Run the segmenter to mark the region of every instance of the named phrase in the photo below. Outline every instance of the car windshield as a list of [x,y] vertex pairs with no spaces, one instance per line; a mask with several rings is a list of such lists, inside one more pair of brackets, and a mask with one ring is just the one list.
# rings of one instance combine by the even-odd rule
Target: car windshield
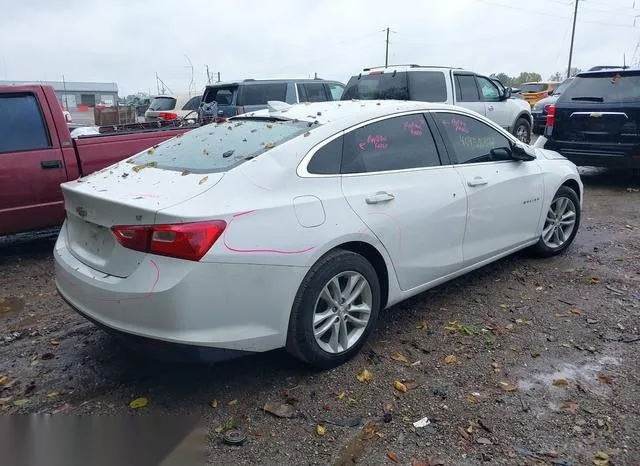
[[640,100],[640,72],[630,73],[628,72],[624,73],[609,72],[590,75],[579,76],[575,78],[574,83],[564,92],[563,99],[578,101],[582,100],[587,101],[610,102],[636,102]]
[[176,99],[172,97],[155,97],[152,101],[148,109],[154,111],[161,111],[174,110],[176,103]]
[[349,81],[344,92],[341,100],[350,100],[354,99],[369,100],[384,100],[388,99],[401,100],[409,100],[407,72],[400,72],[398,73],[382,73],[357,76],[352,77]]
[[137,165],[153,164],[157,168],[169,170],[202,173],[224,172],[281,144],[292,139],[309,130],[309,123],[297,121],[269,121],[254,119],[241,119],[219,124],[206,125],[188,132],[181,136],[172,139],[154,149],[150,149],[135,156],[131,162]]
[[547,90],[548,89],[548,85],[544,83],[530,83],[528,84],[523,84],[521,88],[521,92],[543,92]]

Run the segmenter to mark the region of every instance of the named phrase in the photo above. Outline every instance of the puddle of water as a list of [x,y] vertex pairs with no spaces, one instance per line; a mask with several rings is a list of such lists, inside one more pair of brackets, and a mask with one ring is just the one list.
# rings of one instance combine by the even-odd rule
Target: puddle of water
[[0,297],[0,318],[8,318],[13,316],[19,313],[24,309],[25,303],[24,298],[18,297]]

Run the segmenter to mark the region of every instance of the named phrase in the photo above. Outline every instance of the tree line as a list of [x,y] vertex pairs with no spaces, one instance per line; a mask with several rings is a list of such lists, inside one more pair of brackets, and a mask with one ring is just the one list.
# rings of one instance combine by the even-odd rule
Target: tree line
[[[517,76],[510,76],[505,73],[502,72],[498,73],[493,73],[489,76],[500,80],[502,84],[508,87],[520,87],[523,83],[534,82],[538,82],[543,81],[542,77],[539,73],[533,72],[522,72]],[[561,82],[565,79],[566,73],[556,72],[547,79],[551,81]],[[574,76],[582,71],[580,68],[571,68],[570,76]]]

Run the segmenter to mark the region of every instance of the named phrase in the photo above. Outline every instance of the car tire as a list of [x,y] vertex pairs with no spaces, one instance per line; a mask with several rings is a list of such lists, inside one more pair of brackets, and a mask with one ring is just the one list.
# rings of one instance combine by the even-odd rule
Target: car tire
[[[362,256],[353,252],[339,249],[327,253],[313,266],[302,281],[293,304],[289,325],[286,349],[296,357],[320,369],[326,369],[337,366],[347,361],[357,354],[366,341],[376,324],[381,305],[381,288],[377,274],[371,263]],[[360,295],[350,304],[348,299],[350,286],[357,292],[362,286]]]
[[[549,257],[557,255],[566,250],[573,241],[577,233],[581,221],[580,202],[578,196],[574,190],[567,186],[561,186],[556,193],[545,215],[545,220],[542,233],[537,244],[533,246],[532,250],[537,257]],[[563,226],[563,222],[567,222],[571,220],[574,221],[569,232],[567,228],[568,224]]]
[[521,117],[516,120],[513,130],[512,134],[522,142],[529,144],[531,140],[531,136],[532,132],[530,122],[525,118]]

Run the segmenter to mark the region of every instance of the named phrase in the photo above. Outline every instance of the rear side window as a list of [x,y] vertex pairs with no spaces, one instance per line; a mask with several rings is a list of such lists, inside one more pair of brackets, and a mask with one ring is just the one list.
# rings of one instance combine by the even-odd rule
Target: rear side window
[[409,96],[407,76],[407,72],[401,72],[397,73],[379,73],[352,77],[349,81],[347,85],[341,100],[361,99],[362,100],[409,100]]
[[330,83],[332,84],[327,84],[331,97],[331,100],[336,101],[341,100],[342,96],[344,92],[344,86],[342,85],[336,84]]
[[305,101],[310,102],[323,102],[328,100],[323,83],[305,83],[301,85],[303,86],[304,92],[306,96]]
[[322,147],[313,155],[307,167],[307,172],[314,174],[339,174],[340,171],[343,147],[343,137],[338,137]]
[[475,76],[471,75],[455,75],[455,83],[458,101],[465,102],[474,102],[480,100],[478,89]]
[[444,73],[433,71],[416,71],[408,74],[410,93],[411,100],[430,102],[445,102],[447,99],[447,94],[446,83]]
[[624,73],[608,72],[595,75],[579,76],[574,79],[570,86],[567,86],[562,95],[562,100],[581,101],[590,102],[638,102],[640,99],[640,73]]
[[391,118],[370,124],[354,130],[344,136],[342,173],[363,173],[436,166],[440,165],[440,159],[431,133],[423,114],[416,114]]
[[228,86],[226,87],[207,87],[203,96],[202,102],[209,104],[215,101],[219,105],[233,105],[233,98],[237,90],[237,86]]
[[196,110],[198,107],[202,98],[202,96],[195,96],[188,100],[186,104],[182,107],[182,110]]
[[261,83],[259,84],[248,84],[241,87],[238,105],[240,106],[261,105],[266,105],[268,101],[286,101],[287,83]]
[[172,97],[155,97],[149,106],[149,110],[156,111],[163,111],[174,110],[176,103],[176,99]]
[[241,119],[226,123],[205,125],[186,133],[181,137],[174,138],[160,145],[154,150],[142,152],[133,158],[132,162],[137,165],[151,164],[161,169],[199,173],[224,172],[281,144],[309,130],[308,123],[288,121],[284,122],[276,122]]
[[478,163],[505,160],[500,151],[493,154],[491,149],[507,148],[511,147],[510,141],[503,135],[493,128],[473,118],[464,115],[452,113],[434,113],[433,115],[443,136],[452,150],[459,164]]
[[49,148],[51,145],[41,110],[35,96],[28,94],[6,94],[0,96],[0,152],[12,152],[33,150]]

